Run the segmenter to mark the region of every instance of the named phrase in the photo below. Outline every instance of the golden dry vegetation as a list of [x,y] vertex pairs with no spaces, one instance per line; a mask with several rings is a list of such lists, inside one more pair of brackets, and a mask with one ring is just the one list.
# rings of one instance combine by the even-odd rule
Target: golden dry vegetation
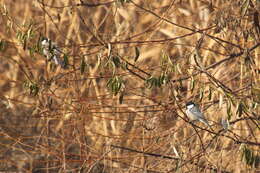
[[[89,172],[93,173],[132,172],[162,173],[175,172],[216,172],[220,173],[243,172],[260,172],[260,107],[260,68],[260,0],[240,0],[236,1],[218,0],[165,0],[161,1],[141,0],[14,0],[1,0],[0,11],[0,68],[1,72],[0,85],[0,150],[0,171],[33,172]],[[211,124],[211,129],[199,122],[190,122],[185,112],[185,103],[192,100],[198,104]],[[47,60],[41,42],[46,36],[61,49],[61,59],[67,68],[63,68],[52,59]],[[229,123],[227,129],[223,129],[222,120]]]

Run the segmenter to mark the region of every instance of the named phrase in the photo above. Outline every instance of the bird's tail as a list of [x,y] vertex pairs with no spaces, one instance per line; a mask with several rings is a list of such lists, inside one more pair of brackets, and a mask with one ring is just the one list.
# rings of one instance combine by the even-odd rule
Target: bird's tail
[[206,119],[200,119],[200,121],[206,125],[213,131],[213,130],[209,123]]

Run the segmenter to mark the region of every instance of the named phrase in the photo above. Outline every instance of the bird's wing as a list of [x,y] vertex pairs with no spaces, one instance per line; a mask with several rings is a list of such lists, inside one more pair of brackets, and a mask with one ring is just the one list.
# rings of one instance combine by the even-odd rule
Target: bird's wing
[[194,107],[192,111],[195,113],[193,114],[195,114],[199,117],[199,121],[203,122],[204,123],[208,126],[210,127],[209,123],[208,122],[205,118],[203,114],[200,110],[199,108],[195,107]]
[[193,107],[192,110],[193,113],[195,114],[199,117],[200,117],[204,119],[204,115],[203,114],[198,107]]

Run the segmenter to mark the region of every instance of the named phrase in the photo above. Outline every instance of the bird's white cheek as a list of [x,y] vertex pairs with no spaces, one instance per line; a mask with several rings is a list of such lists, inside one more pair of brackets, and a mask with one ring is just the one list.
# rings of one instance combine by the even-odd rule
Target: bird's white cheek
[[192,104],[190,105],[189,106],[188,104],[187,109],[190,109],[194,107],[194,105]]

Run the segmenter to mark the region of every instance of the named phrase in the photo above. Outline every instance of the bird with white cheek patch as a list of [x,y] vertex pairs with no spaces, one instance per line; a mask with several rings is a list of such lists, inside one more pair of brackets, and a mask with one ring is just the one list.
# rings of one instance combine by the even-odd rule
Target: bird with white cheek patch
[[190,101],[190,103],[189,101],[186,105],[186,113],[189,118],[194,121],[199,121],[205,124],[209,127],[210,127],[210,126],[208,122],[205,118],[203,114],[200,110],[198,106],[194,103]]
[[44,37],[43,36],[41,43],[41,44],[43,51],[44,56],[50,61],[50,60],[55,61],[53,62],[57,65],[61,65],[60,66],[65,69],[66,65],[65,67],[65,63],[61,58],[62,51],[61,53],[61,51],[56,44],[49,39]]

